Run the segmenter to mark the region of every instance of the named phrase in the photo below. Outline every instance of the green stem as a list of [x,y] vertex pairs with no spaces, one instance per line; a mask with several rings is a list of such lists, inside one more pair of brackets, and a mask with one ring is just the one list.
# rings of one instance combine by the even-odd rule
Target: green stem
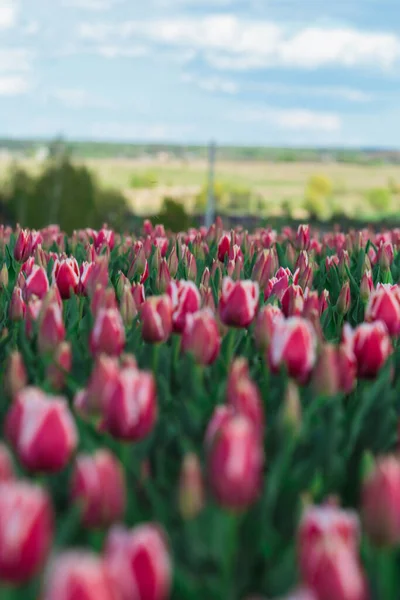
[[396,594],[394,594],[396,587],[395,583],[396,575],[396,559],[395,552],[391,549],[377,549],[375,553],[375,557],[377,568],[377,580],[380,600],[390,600],[394,598]]
[[225,600],[234,600],[237,592],[236,587],[236,572],[237,552],[239,545],[240,514],[233,512],[227,515],[227,519],[229,520],[226,535],[226,541],[225,548],[226,554],[224,563],[223,582],[224,587],[223,591]]
[[226,349],[225,353],[226,357],[226,365],[227,371],[229,371],[233,358],[234,354],[235,334],[236,332],[234,328],[230,328],[230,329],[227,334],[226,341]]
[[153,344],[152,364],[152,368],[155,378],[157,375],[159,361],[160,347],[160,346],[159,342],[155,344]]

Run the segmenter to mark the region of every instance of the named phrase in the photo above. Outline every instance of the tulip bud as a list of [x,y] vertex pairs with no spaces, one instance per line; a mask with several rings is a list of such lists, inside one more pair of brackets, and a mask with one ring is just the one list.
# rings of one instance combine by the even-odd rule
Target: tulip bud
[[215,315],[216,309],[213,292],[211,288],[212,287],[207,287],[207,288],[202,285],[200,285],[201,304],[202,308],[209,308]]
[[39,572],[48,555],[51,545],[53,534],[53,515],[49,499],[45,491],[41,488],[32,484],[19,481],[0,483],[0,580],[13,584],[19,584],[28,580]]
[[48,396],[38,388],[28,387],[18,393],[6,416],[5,430],[6,435],[23,466],[30,471],[39,472],[58,472],[65,467],[77,445],[77,435],[75,423],[64,398],[52,396]]
[[331,256],[327,256],[325,260],[325,266],[327,273],[330,271],[333,266],[338,266],[339,264],[339,258],[337,255],[333,255]]
[[369,322],[382,321],[386,326],[390,335],[393,336],[397,336],[400,332],[400,294],[398,286],[392,286],[389,284],[378,284],[377,289],[372,292],[365,313],[365,320]]
[[156,246],[151,260],[151,270],[154,271],[158,271],[159,270],[162,258],[160,247]]
[[294,381],[289,379],[285,391],[283,409],[283,420],[286,425],[296,433],[300,428],[302,419],[302,409],[299,390],[298,386]]
[[153,244],[160,250],[161,258],[165,257],[168,250],[169,244],[169,240],[165,237],[165,233],[164,226],[160,224],[160,225],[155,226],[160,228],[160,229],[159,233],[155,233],[155,238],[154,236]]
[[373,470],[364,482],[362,490],[362,515],[364,528],[368,535],[375,544],[379,545],[396,546],[400,541],[400,462],[398,458],[394,456],[387,456],[378,460]]
[[251,421],[242,415],[235,415],[225,422],[214,439],[209,451],[207,465],[208,477],[212,492],[216,499],[223,507],[233,509],[245,509],[257,499],[261,490],[263,462],[263,453],[261,441]]
[[210,309],[203,309],[197,312],[187,315],[185,326],[182,337],[182,350],[185,352],[190,352],[194,357],[197,363],[204,365],[208,365],[213,363],[219,354],[221,341],[219,335],[218,326],[215,317]]
[[9,310],[9,317],[11,321],[20,321],[24,319],[26,312],[26,306],[22,296],[22,291],[19,287],[15,287],[12,293]]
[[187,275],[188,280],[195,282],[197,278],[197,265],[196,260],[193,254],[189,251],[187,251],[185,255],[184,261],[185,263]]
[[193,282],[184,280],[176,281],[172,280],[168,288],[167,292],[171,299],[173,312],[172,316],[174,332],[179,333],[183,332],[188,314],[197,312],[200,308],[201,303],[201,299],[199,291],[197,287]]
[[165,293],[171,280],[171,278],[168,267],[165,257],[161,262],[157,275],[156,281],[156,285],[157,291],[161,293]]
[[306,250],[309,248],[310,242],[310,226],[308,225],[299,225],[297,232],[296,239],[296,245],[299,250]]
[[179,260],[176,249],[176,245],[174,245],[170,253],[168,260],[168,264],[169,272],[171,277],[175,277],[178,270],[179,264]]
[[119,271],[118,275],[118,279],[116,287],[116,290],[118,298],[121,299],[125,286],[131,286],[129,279],[121,272],[123,271]]
[[153,374],[129,368],[121,371],[113,385],[108,401],[104,409],[104,428],[113,436],[118,439],[136,441],[145,438],[153,429],[157,416],[157,409],[156,388]]
[[316,360],[316,352],[317,338],[313,327],[310,322],[300,317],[291,317],[288,319],[277,322],[272,338],[269,351],[269,362],[272,370],[276,372],[284,364],[289,375],[295,379],[300,383],[305,383],[308,379]]
[[28,230],[21,229],[17,238],[14,249],[14,257],[16,261],[20,262],[24,262],[30,255],[32,251],[32,233]]
[[4,444],[0,442],[0,485],[3,483],[14,480],[14,468],[12,460],[10,453],[8,449]]
[[145,301],[145,294],[144,285],[139,283],[140,284],[138,284],[133,283],[131,289],[135,304],[138,309]]
[[68,342],[63,342],[55,349],[54,363],[48,366],[47,373],[47,377],[54,390],[62,390],[65,384],[66,375],[70,373],[72,366],[72,353],[71,344]]
[[12,398],[22,389],[27,385],[28,378],[22,355],[17,351],[13,351],[8,358],[4,379],[5,388],[9,396]]
[[123,350],[125,343],[125,333],[124,324],[122,320],[120,312],[116,309],[111,308],[107,309],[102,308],[98,311],[93,329],[91,333],[89,343],[90,349],[93,355],[104,353],[113,356],[119,356]]
[[137,315],[137,310],[131,291],[130,286],[125,286],[121,299],[120,304],[120,312],[124,326],[130,328],[134,320]]
[[351,302],[350,286],[348,280],[343,285],[338,298],[336,306],[339,315],[343,316],[347,314],[350,309]]
[[210,272],[208,267],[206,267],[203,272],[201,279],[200,286],[200,290],[202,285],[204,288],[208,288],[209,287],[210,279]]
[[205,503],[203,478],[200,463],[196,454],[190,453],[185,456],[183,462],[180,475],[179,488],[179,505],[180,513],[183,519],[191,519],[196,517],[201,511]]
[[259,300],[259,288],[257,282],[247,281],[241,281],[233,282],[230,278],[226,277],[223,281],[222,286],[222,293],[219,305],[219,311],[220,317],[223,323],[229,326],[240,327],[248,327],[254,319]]
[[392,351],[392,346],[386,326],[383,322],[378,321],[373,323],[362,323],[355,329],[353,339],[353,350],[357,361],[358,369],[358,376],[366,378],[374,378],[385,363]]
[[66,333],[61,310],[57,303],[44,303],[41,310],[38,321],[39,322],[38,333],[38,348],[40,353],[43,354],[53,352],[65,338]]
[[229,234],[224,234],[219,240],[217,253],[219,261],[223,263],[225,259],[225,256],[229,256],[231,245],[231,239]]
[[95,246],[98,253],[105,245],[111,250],[113,250],[115,243],[115,236],[114,231],[107,228],[108,227],[103,227],[98,233],[95,237]]
[[236,359],[233,364],[228,380],[227,393],[227,404],[233,407],[235,412],[248,418],[253,424],[260,438],[264,436],[265,419],[263,403],[258,387],[250,378],[248,372],[240,374],[241,365],[236,366],[241,359]]
[[80,294],[85,296],[89,295],[89,291],[90,283],[95,264],[94,262],[86,262],[86,261],[81,264],[80,269],[80,279],[79,286],[78,290]]
[[107,567],[112,577],[116,589],[119,593],[118,599],[125,600],[139,599],[144,600],[167,600],[170,596],[172,581],[172,565],[165,535],[162,529],[157,524],[147,523],[135,527],[131,530],[116,526],[112,528],[108,536],[105,549],[105,559]]
[[384,273],[389,271],[394,258],[394,254],[393,245],[389,242],[382,242],[379,248],[378,255],[379,266]]
[[[50,564],[47,577],[45,582],[42,600],[116,600],[121,598],[117,595],[116,585],[114,584],[103,560],[94,554],[77,550],[61,553]],[[135,593],[134,581],[131,590]]]
[[25,331],[28,338],[32,338],[36,329],[36,324],[39,318],[39,316],[42,306],[42,301],[33,295],[30,300],[27,304],[25,326]]
[[369,299],[374,286],[373,285],[372,275],[371,271],[366,270],[362,276],[360,286],[360,295],[361,299],[364,303],[365,304],[367,303]]
[[84,526],[89,528],[106,527],[122,519],[125,509],[126,494],[124,477],[120,462],[107,450],[100,449],[93,456],[87,455],[81,455],[77,457],[71,484],[71,491],[72,499],[81,503],[83,510],[82,518]]
[[257,348],[261,351],[267,350],[271,340],[275,325],[279,320],[284,318],[282,311],[278,307],[271,304],[262,307],[258,313],[254,332],[255,340]]
[[213,414],[208,424],[205,435],[205,445],[208,450],[211,446],[215,437],[221,429],[229,420],[235,413],[235,410],[232,405],[228,405],[217,405],[214,410]]
[[165,295],[161,296],[154,296],[145,301],[141,308],[140,314],[142,323],[142,337],[144,341],[151,343],[164,342],[168,340],[172,332],[172,304],[169,296]]
[[64,259],[56,260],[53,267],[52,280],[57,286],[63,299],[67,299],[71,297],[71,294],[77,294],[80,278],[79,266],[75,258],[66,258]]
[[4,263],[0,271],[0,291],[3,289],[7,289],[9,280],[8,269],[6,263]]
[[304,303],[304,297],[302,288],[298,285],[290,285],[283,294],[281,301],[282,309],[283,314],[287,317],[292,316],[299,316],[303,313]]

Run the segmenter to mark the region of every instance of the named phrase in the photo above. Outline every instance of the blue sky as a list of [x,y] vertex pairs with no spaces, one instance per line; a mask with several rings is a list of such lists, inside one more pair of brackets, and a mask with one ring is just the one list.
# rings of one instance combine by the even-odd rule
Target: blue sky
[[400,13],[397,0],[241,0],[0,0],[0,136],[23,137],[65,135],[69,138],[140,141],[208,142],[211,138],[222,144],[369,146],[400,147]]

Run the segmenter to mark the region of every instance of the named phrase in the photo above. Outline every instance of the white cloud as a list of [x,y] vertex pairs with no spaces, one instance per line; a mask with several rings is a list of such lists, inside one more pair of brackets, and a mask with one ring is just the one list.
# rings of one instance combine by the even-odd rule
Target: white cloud
[[149,51],[147,47],[143,45],[129,47],[110,45],[101,45],[96,48],[96,53],[103,57],[112,59],[121,57],[126,58],[130,57],[135,58],[143,57],[149,53]]
[[132,141],[137,140],[161,142],[162,141],[173,140],[177,141],[185,139],[187,134],[190,134],[192,127],[191,125],[173,125],[162,123],[145,124],[139,123],[105,122],[93,124],[90,129],[90,136],[95,139],[124,140]]
[[28,71],[31,67],[31,63],[33,56],[31,52],[26,49],[22,48],[10,48],[0,47],[0,73],[9,72],[13,72]]
[[79,110],[89,108],[109,108],[113,106],[111,105],[100,97],[86,91],[86,90],[75,88],[63,88],[61,89],[54,90],[47,95],[46,99],[48,100],[55,99],[68,108],[75,110]]
[[226,14],[197,18],[159,19],[151,21],[128,21],[115,26],[104,23],[82,23],[79,32],[82,38],[106,44],[117,37],[124,40],[135,39],[136,44],[139,41],[171,47],[201,52],[209,63],[214,67],[234,70],[271,67],[312,68],[334,66],[349,67],[364,66],[388,69],[400,59],[400,38],[393,34],[384,32],[371,32],[349,27],[334,27],[330,26],[308,27],[295,31],[272,21],[242,20],[233,15]]
[[18,9],[18,5],[17,0],[0,0],[0,29],[4,29],[13,27],[15,25],[17,16]]
[[63,0],[63,5],[68,7],[75,8],[82,10],[95,11],[105,11],[109,10],[118,4],[120,4],[122,0]]
[[25,93],[29,90],[30,86],[28,80],[21,76],[0,76],[0,96],[13,96],[20,95]]
[[245,108],[239,111],[234,111],[229,115],[231,120],[239,122],[273,124],[281,129],[296,131],[314,131],[331,133],[340,131],[342,124],[340,116],[334,113],[323,112],[301,109],[278,109],[270,107],[264,108]]
[[220,92],[232,95],[237,93],[239,89],[238,84],[233,81],[219,77],[212,77],[206,78],[198,77],[190,73],[182,74],[182,80],[186,83],[191,83],[203,90],[214,93],[215,92]]
[[32,36],[36,35],[39,31],[40,30],[40,26],[38,21],[30,21],[21,29],[22,33],[27,36]]

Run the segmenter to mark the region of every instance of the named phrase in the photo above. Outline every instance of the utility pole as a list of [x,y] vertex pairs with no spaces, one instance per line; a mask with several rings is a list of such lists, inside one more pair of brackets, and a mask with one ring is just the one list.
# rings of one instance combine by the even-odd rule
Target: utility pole
[[206,212],[205,219],[205,225],[208,229],[211,226],[215,219],[215,208],[214,185],[215,162],[216,154],[216,145],[214,142],[210,142],[208,150],[208,191]]

